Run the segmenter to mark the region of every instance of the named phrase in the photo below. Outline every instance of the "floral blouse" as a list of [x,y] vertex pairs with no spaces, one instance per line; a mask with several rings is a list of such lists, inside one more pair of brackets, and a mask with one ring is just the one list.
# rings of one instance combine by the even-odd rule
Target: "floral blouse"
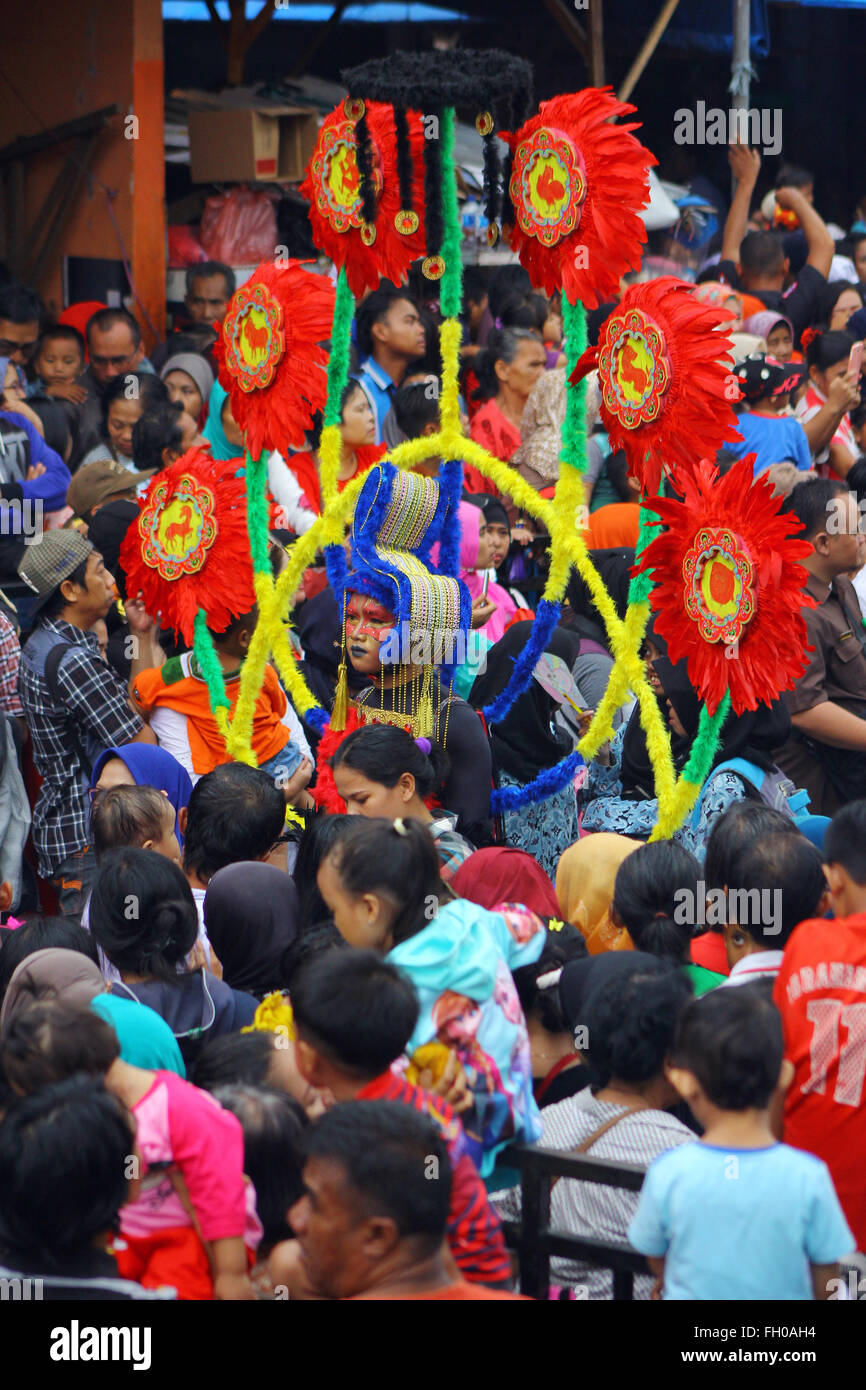
[[[625,799],[622,794],[621,769],[622,749],[626,725],[622,725],[616,732],[610,744],[611,758],[610,765],[606,767],[597,761],[590,763],[587,776],[579,794],[579,802],[582,812],[581,833],[605,831],[646,840],[659,819],[657,798],[637,800]],[[693,812],[671,838],[688,850],[703,864],[707,841],[714,822],[729,806],[746,798],[748,793],[742,778],[727,768],[710,774],[703,786],[697,806],[697,815]]]

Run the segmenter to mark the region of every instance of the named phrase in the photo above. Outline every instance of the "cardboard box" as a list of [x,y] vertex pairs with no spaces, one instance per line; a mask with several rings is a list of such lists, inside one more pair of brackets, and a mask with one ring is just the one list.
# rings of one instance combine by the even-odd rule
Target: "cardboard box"
[[315,145],[318,132],[318,117],[314,109],[305,107],[273,106],[257,108],[212,109],[190,109],[189,116],[190,167],[192,183],[229,182],[297,182],[301,180]]

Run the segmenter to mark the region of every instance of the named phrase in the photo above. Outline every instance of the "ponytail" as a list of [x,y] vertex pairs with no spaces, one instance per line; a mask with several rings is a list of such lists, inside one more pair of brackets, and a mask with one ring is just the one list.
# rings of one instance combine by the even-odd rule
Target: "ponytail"
[[660,841],[642,846],[623,861],[616,876],[612,906],[615,919],[628,930],[636,949],[658,957],[683,962],[686,957],[697,913],[697,894],[701,871],[697,859],[681,846],[670,841]]
[[431,904],[441,905],[454,897],[440,877],[441,865],[434,841],[427,827],[417,819],[409,818],[392,821],[376,818],[351,817],[352,826],[340,839],[328,857],[346,892],[356,897],[372,892],[390,900],[396,908],[396,915],[391,925],[391,933],[395,945],[414,936],[432,920]]
[[414,778],[417,794],[425,802],[430,798],[438,798],[448,774],[449,760],[441,745],[430,739],[414,739],[406,730],[390,725],[370,724],[355,730],[340,743],[330,762],[332,770],[342,765],[359,773],[369,781],[390,789],[394,787],[406,772]]

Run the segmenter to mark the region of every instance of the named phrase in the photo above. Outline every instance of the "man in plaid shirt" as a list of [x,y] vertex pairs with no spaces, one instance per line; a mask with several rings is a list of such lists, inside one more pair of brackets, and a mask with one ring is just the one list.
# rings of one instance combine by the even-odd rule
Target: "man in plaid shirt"
[[[89,788],[91,768],[101,750],[135,741],[156,743],[155,736],[130,705],[126,687],[101,655],[92,625],[107,614],[115,596],[114,581],[94,547],[76,529],[45,532],[38,543],[28,547],[18,569],[23,580],[37,593],[35,626],[21,654],[18,688],[32,740],[34,760],[42,781],[33,816],[33,836],[41,874],[55,885],[63,915],[79,916],[96,873],[89,849]],[[140,604],[129,602],[126,613],[136,638],[131,675],[164,659],[156,644],[153,625]],[[49,654],[58,646],[65,648],[59,662]]]

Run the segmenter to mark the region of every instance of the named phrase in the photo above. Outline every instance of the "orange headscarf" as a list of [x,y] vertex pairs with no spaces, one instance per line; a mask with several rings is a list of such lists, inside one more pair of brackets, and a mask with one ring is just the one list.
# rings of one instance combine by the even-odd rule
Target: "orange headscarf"
[[588,951],[592,955],[612,950],[633,949],[633,943],[627,931],[613,924],[610,917],[616,874],[623,860],[641,845],[641,841],[607,832],[599,832],[580,839],[561,855],[556,871],[556,890],[563,918],[578,927],[585,939]]

